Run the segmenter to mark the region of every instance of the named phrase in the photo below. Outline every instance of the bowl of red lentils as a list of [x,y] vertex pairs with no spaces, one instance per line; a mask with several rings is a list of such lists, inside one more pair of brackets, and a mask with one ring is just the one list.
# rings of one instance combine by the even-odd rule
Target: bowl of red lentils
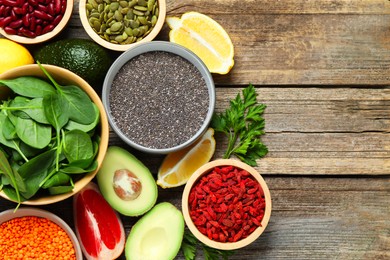
[[208,246],[214,248],[225,250],[232,250],[244,247],[255,241],[264,231],[269,221],[271,213],[271,199],[270,192],[266,183],[260,174],[252,167],[247,164],[235,159],[219,159],[210,162],[202,166],[191,176],[186,185],[183,192],[182,203],[182,209],[185,221],[189,229],[195,237]]
[[54,214],[48,211],[36,208],[28,207],[21,207],[15,211],[14,209],[4,211],[0,213],[0,254],[2,259],[43,259],[47,260],[56,259],[83,260],[81,248],[76,236],[70,227],[60,218]]
[[2,0],[0,6],[0,34],[9,39],[22,44],[34,44],[48,41],[57,35],[64,29],[70,18],[73,10],[73,0]]

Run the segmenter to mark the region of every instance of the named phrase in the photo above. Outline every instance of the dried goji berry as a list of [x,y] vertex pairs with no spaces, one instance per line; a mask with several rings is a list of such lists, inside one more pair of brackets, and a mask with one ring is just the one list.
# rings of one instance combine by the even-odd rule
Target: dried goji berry
[[260,225],[264,215],[265,204],[263,192],[262,188],[252,175],[246,171],[232,166],[224,166],[222,167],[216,167],[201,178],[190,192],[189,205],[191,218],[199,231],[211,239],[222,242],[235,242],[248,236]]

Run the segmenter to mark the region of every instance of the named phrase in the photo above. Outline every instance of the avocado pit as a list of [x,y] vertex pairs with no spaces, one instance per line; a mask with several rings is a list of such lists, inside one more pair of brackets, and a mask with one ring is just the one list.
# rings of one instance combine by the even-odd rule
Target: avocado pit
[[135,199],[140,195],[142,190],[142,186],[141,182],[137,176],[133,173],[127,169],[120,169],[115,171],[113,178],[113,187],[115,192],[118,196],[120,198],[125,201],[130,201]]

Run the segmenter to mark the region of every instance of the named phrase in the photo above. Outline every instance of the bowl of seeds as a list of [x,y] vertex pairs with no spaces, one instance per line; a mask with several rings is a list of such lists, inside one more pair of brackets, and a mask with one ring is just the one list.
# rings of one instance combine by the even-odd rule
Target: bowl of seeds
[[218,159],[213,161],[206,163],[193,173],[187,182],[182,195],[182,209],[184,218],[188,228],[196,238],[209,247],[225,250],[232,250],[244,247],[255,241],[264,231],[268,224],[271,214],[271,196],[267,184],[260,174],[252,167],[245,163],[236,159]]
[[116,51],[124,51],[140,43],[152,41],[159,33],[165,21],[166,11],[166,0],[80,0],[79,5],[79,13],[82,24],[88,35],[97,43],[106,48]]
[[125,142],[132,147],[145,153],[165,154],[185,148],[195,142],[207,129],[212,117],[215,105],[215,89],[212,77],[204,63],[191,51],[177,44],[163,41],[153,41],[138,45],[126,51],[116,59],[108,71],[103,84],[102,99],[111,126],[115,133]]

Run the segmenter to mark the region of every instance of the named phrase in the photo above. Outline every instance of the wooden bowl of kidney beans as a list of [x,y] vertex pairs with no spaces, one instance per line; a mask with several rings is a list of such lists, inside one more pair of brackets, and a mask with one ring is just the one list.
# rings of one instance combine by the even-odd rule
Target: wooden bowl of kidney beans
[[208,246],[214,248],[225,250],[234,250],[248,245],[257,239],[264,231],[269,221],[271,213],[271,199],[270,192],[266,183],[260,174],[252,167],[247,164],[235,159],[220,159],[209,162],[198,169],[189,179],[184,189],[182,200],[182,208],[185,221],[189,229],[195,237]]
[[64,29],[71,16],[73,8],[73,0],[0,0],[0,34],[11,40],[24,44],[32,44],[44,42],[52,38]]

